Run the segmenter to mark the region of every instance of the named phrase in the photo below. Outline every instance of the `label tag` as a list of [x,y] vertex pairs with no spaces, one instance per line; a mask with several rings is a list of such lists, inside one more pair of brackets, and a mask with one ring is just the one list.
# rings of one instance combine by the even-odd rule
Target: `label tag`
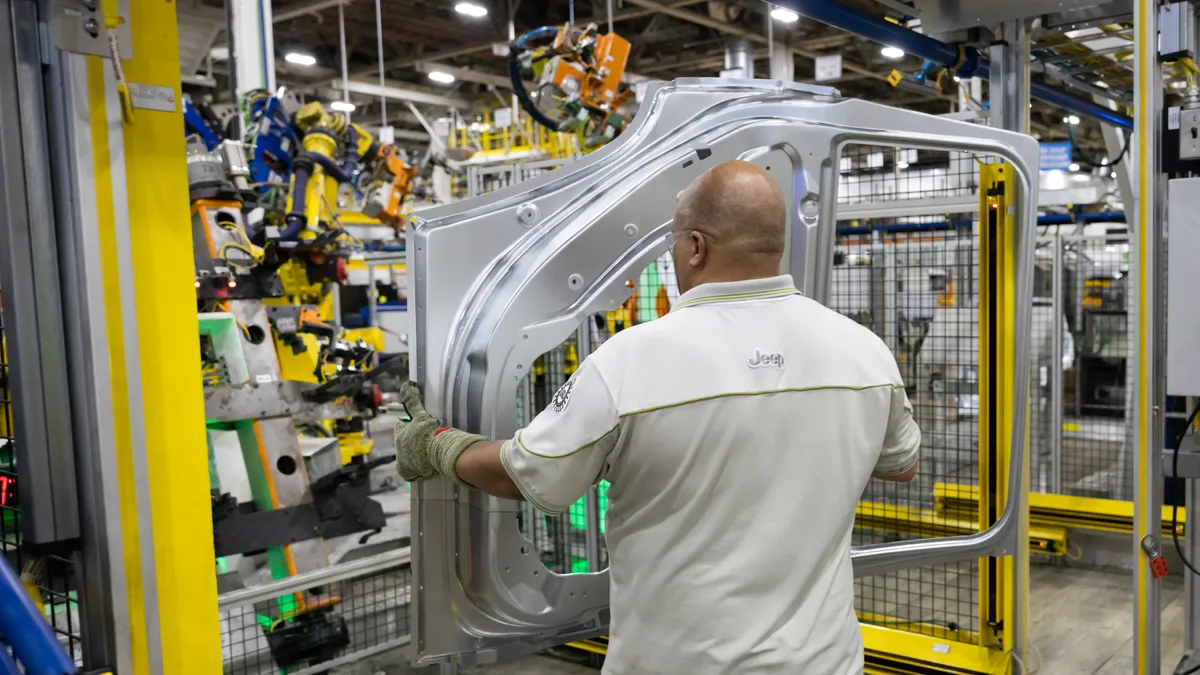
[[933,652],[944,655],[950,653],[950,646],[947,644],[939,643],[935,643],[932,648]]
[[273,376],[269,374],[259,374],[255,376],[256,382],[262,384],[269,383],[273,381]]
[[1174,106],[1169,108],[1168,109],[1168,130],[1178,130],[1180,127],[1180,106]]
[[128,87],[134,108],[167,112],[175,112],[177,108],[174,88],[169,87],[132,83],[128,83]]

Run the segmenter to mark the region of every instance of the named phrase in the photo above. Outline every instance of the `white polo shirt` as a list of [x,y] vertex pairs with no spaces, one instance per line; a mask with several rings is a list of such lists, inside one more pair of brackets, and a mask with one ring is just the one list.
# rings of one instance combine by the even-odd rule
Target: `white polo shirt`
[[871,475],[901,474],[916,464],[920,438],[894,357],[877,335],[847,318],[797,293],[790,275],[775,278],[702,285],[683,294],[667,317],[617,333],[586,360],[541,413],[501,450],[505,467],[530,502],[549,515],[563,512],[601,478],[610,481],[607,516],[612,620],[605,674],[776,674],[849,675],[863,671],[863,648],[853,605],[853,578],[849,552],[856,505]]

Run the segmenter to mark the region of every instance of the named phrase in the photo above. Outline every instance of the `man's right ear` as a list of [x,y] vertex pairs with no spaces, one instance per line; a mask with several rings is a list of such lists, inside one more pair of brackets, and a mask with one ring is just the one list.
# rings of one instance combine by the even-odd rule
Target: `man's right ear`
[[689,246],[692,252],[688,260],[689,264],[694,267],[702,267],[707,258],[708,253],[707,248],[707,242],[702,234],[696,231],[689,232]]

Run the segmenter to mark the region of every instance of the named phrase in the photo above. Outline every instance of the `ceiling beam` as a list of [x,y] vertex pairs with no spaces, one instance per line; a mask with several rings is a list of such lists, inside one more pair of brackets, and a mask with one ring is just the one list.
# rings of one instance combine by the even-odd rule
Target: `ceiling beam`
[[[439,71],[447,73],[462,81],[480,83],[511,90],[513,88],[511,79],[507,76],[483,71],[446,65],[430,61],[421,61],[415,64],[416,72],[427,73],[434,71]],[[532,92],[536,87],[532,83],[526,82],[526,89]]]
[[[690,22],[731,35],[745,38],[750,41],[762,44],[768,43],[767,38],[759,33],[694,12],[669,6],[653,0],[625,0],[629,4],[660,12],[679,19]],[[876,72],[849,62],[843,59],[843,70],[863,75],[870,78],[883,81],[887,81],[887,74]],[[788,46],[793,53],[815,61],[816,57],[821,55],[810,50],[794,46]],[[946,100],[958,100],[954,96],[943,94],[937,97]]]
[[[412,68],[421,61],[435,62],[468,55],[491,49],[493,44],[508,42],[502,38],[487,42],[422,56],[398,58],[384,62],[384,72],[396,69]],[[613,13],[614,23],[645,17],[661,12],[663,8],[676,9],[701,3],[706,0],[674,0],[664,5],[648,8],[636,9]],[[374,75],[378,76],[379,68],[375,66],[362,68],[349,72],[352,78]],[[583,26],[590,22],[594,22],[604,30],[607,26],[607,16],[594,16],[578,23]]]
[[305,2],[285,8],[277,12],[272,11],[272,23],[279,23],[311,14],[342,5],[348,5],[351,0],[306,0]]
[[[382,96],[391,99],[448,107],[467,108],[469,104],[466,99],[430,93],[413,89],[391,85],[381,86],[377,84],[352,80],[347,83],[346,88],[350,93],[354,93],[378,97]],[[338,78],[329,85],[340,92],[344,83]]]
[[[666,72],[674,70],[697,69],[715,65],[719,68],[724,65],[724,53],[720,54],[709,54],[687,59],[669,62],[658,60],[648,60],[637,65],[637,70],[644,74],[649,73]],[[753,59],[765,59],[769,57],[769,52],[765,49],[752,50]]]

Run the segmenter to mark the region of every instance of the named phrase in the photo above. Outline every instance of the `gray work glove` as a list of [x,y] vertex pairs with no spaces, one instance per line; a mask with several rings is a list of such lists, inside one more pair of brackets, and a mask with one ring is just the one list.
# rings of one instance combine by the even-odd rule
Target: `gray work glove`
[[486,437],[447,427],[425,410],[419,386],[413,382],[406,382],[401,388],[401,398],[410,419],[397,421],[394,430],[394,442],[397,455],[397,467],[400,474],[406,481],[425,479],[441,474],[450,478],[460,485],[468,485],[457,477],[455,468],[458,458],[466,448],[477,442],[489,440]]

